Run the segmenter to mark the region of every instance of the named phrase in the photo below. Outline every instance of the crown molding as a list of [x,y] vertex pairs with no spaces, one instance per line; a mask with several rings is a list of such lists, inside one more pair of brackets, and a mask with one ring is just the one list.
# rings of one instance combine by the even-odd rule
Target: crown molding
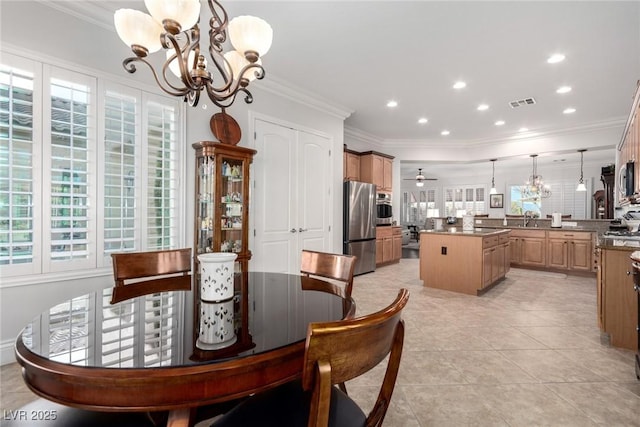
[[356,140],[360,142],[377,145],[383,147],[385,142],[385,140],[374,135],[361,130],[356,128],[345,125],[344,128],[344,136]]
[[251,90],[256,89],[271,93],[283,98],[299,103],[328,114],[337,118],[344,120],[352,114],[354,110],[326,99],[317,94],[285,82],[276,76],[269,74],[265,79],[258,82],[255,81],[252,83],[256,86],[251,86]]
[[34,0],[43,5],[59,11],[111,31],[115,33],[113,21],[113,12],[104,6],[98,1],[61,1],[39,0]]
[[521,135],[512,136],[496,139],[485,138],[473,140],[449,140],[445,141],[423,140],[399,140],[389,139],[383,140],[382,144],[390,147],[399,148],[444,148],[467,147],[481,148],[508,143],[512,143],[518,141],[524,141],[529,142],[551,137],[565,136],[610,129],[620,129],[621,133],[625,124],[626,118],[613,118],[597,122],[593,122],[567,128],[557,129],[550,129],[534,132],[528,132]]

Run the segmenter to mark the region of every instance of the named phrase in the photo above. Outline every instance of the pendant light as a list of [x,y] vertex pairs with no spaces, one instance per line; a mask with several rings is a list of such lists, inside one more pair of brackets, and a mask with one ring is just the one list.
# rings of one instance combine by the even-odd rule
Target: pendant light
[[495,184],[495,161],[496,163],[497,159],[492,159],[490,160],[492,163],[492,178],[491,185],[490,194],[497,194],[497,190]]
[[583,153],[588,150],[584,149],[579,149],[581,150],[577,150],[580,154],[581,158],[580,167],[580,175],[579,182],[577,186],[576,191],[580,192],[584,192],[587,191],[584,181],[583,176]]

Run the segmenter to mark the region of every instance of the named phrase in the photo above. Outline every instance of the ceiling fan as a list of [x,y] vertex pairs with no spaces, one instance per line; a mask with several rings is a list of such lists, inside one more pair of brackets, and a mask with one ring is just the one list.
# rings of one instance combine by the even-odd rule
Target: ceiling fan
[[418,174],[413,179],[409,178],[404,180],[415,180],[416,184],[416,186],[420,187],[424,185],[424,181],[435,181],[438,179],[436,178],[428,178],[424,176],[422,172],[422,168],[418,168]]

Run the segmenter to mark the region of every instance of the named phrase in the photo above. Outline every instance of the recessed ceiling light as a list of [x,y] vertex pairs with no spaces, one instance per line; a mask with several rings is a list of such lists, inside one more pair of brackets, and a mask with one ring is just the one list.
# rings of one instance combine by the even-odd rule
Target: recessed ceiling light
[[457,81],[453,86],[454,89],[461,89],[466,87],[466,82],[462,81]]
[[428,119],[423,117],[422,119],[421,117],[418,121],[419,124],[426,124],[428,121]]
[[576,110],[575,108],[569,107],[571,108],[567,108],[562,112],[565,114],[571,114],[575,112]]
[[547,60],[547,62],[551,64],[558,63],[564,60],[565,59],[565,55],[563,54],[558,53],[551,55]]
[[485,104],[480,104],[477,108],[477,110],[482,111],[488,110],[489,109],[489,105]]
[[563,87],[559,87],[556,91],[556,93],[560,94],[564,94],[569,92],[573,89],[569,86],[561,86]]
[[442,136],[446,136],[450,134],[450,131],[446,130],[443,130],[441,133]]
[[499,120],[494,123],[497,126],[501,126],[505,124],[505,121],[503,120]]
[[398,106],[398,105],[397,101],[393,100],[389,100],[391,101],[388,101],[386,105],[387,105],[387,107],[393,108]]
[[527,132],[529,129],[525,127],[522,127],[517,131],[522,132]]

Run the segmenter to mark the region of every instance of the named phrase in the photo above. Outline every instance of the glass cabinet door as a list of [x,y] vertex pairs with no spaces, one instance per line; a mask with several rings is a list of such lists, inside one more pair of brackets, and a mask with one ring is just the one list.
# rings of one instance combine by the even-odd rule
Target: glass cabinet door
[[220,235],[219,252],[231,252],[238,253],[242,252],[243,243],[242,234],[245,222],[244,219],[244,161],[223,156],[221,156],[220,161],[221,182],[220,201]]

